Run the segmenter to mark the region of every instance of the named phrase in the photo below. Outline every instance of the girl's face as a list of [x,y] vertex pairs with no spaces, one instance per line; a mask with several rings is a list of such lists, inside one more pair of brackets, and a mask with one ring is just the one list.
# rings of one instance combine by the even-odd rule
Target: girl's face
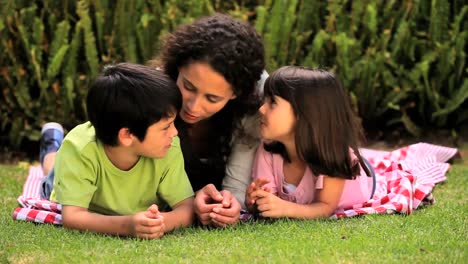
[[187,123],[193,124],[199,121],[210,117],[222,109],[228,102],[236,97],[231,86],[222,75],[212,69],[209,64],[202,62],[194,62],[180,68],[177,80],[177,84],[181,92],[183,100],[182,107],[180,113],[180,117]]
[[264,104],[260,107],[259,111],[262,117],[260,127],[261,135],[264,140],[273,141],[278,141],[283,143],[292,139],[294,139],[294,129],[296,121],[293,109],[290,103],[277,95],[272,98],[266,98]]

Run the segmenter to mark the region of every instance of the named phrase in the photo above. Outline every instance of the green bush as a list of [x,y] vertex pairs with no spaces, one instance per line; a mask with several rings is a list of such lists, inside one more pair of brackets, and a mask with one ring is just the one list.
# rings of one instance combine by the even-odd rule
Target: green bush
[[2,137],[0,141],[16,147],[25,139],[38,141],[41,126],[45,121],[55,120],[70,128],[86,119],[84,101],[89,83],[98,73],[103,64],[125,61],[144,63],[154,56],[159,46],[161,36],[175,28],[178,24],[191,22],[198,17],[213,13],[213,7],[210,1],[186,0],[148,1],[143,0],[129,1],[122,0],[114,1],[101,0],[97,1],[26,1],[6,0],[1,6],[0,35],[0,61],[2,61],[0,82],[2,93],[0,100],[0,129]]
[[286,64],[292,64],[327,68],[336,72],[357,103],[360,115],[366,127],[388,128],[398,123],[414,136],[421,136],[424,128],[450,129],[455,133],[468,119],[468,88],[466,60],[466,51],[468,7],[463,0],[401,1],[392,0],[388,1],[365,0],[359,1],[344,0],[316,1],[282,0],[284,1],[269,1],[257,7],[256,29],[264,36],[269,68],[271,70]]
[[366,128],[377,127],[383,129],[398,126],[417,136],[428,127],[447,129],[457,132],[468,120],[468,89],[466,59],[467,19],[468,6],[461,0],[404,1],[342,0],[317,1],[307,0],[222,1],[218,0],[126,0],[34,1],[2,0],[0,7],[1,14],[0,25],[0,84],[2,92],[0,96],[0,141],[3,146],[17,147],[26,140],[38,140],[41,125],[46,121],[55,120],[70,128],[86,119],[84,101],[89,83],[98,73],[103,64],[125,61],[144,63],[156,55],[162,37],[181,23],[188,23],[201,16],[211,14],[216,10],[252,22],[264,39],[269,71],[288,64],[327,68],[336,72],[352,95]]

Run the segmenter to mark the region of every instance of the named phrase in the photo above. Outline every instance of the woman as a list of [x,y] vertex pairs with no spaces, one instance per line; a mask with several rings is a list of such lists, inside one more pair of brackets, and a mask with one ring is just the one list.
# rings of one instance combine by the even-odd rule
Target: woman
[[[259,136],[256,132],[258,125],[256,113],[260,103],[261,90],[266,74],[261,79],[264,66],[264,48],[260,37],[252,26],[225,15],[216,14],[198,20],[191,24],[181,26],[166,38],[159,59],[149,62],[154,66],[162,66],[164,70],[177,84],[182,94],[183,100],[182,108],[176,122],[185,162],[185,167],[193,188],[197,193],[195,200],[195,210],[202,225],[212,225],[222,227],[236,223],[239,219],[241,207],[244,203],[245,191],[250,179],[253,160],[256,148],[259,142]],[[53,140],[46,140],[43,133],[44,148],[48,151],[43,153],[44,169],[51,163],[49,157],[53,157],[60,144],[51,144],[62,140],[51,136]],[[46,186],[52,186],[53,177],[49,177]],[[52,146],[51,150],[46,146]]]
[[258,136],[255,132],[257,125],[255,115],[260,104],[262,72],[265,67],[264,48],[260,37],[251,25],[221,14],[217,14],[197,20],[191,24],[181,26],[168,36],[163,46],[160,59],[150,62],[155,66],[162,66],[164,70],[177,84],[183,96],[183,104],[176,123],[180,138],[185,161],[185,167],[193,188],[197,193],[195,200],[195,210],[202,225],[212,225],[222,227],[236,223],[240,214],[241,204],[244,204],[245,190],[249,182],[254,154],[258,141]]

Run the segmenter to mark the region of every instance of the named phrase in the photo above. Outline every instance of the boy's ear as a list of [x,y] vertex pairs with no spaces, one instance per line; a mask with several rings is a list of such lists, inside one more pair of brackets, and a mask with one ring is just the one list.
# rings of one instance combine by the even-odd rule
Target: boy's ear
[[118,133],[118,141],[120,145],[127,147],[131,145],[132,145],[134,139],[134,135],[130,132],[128,128],[121,128]]

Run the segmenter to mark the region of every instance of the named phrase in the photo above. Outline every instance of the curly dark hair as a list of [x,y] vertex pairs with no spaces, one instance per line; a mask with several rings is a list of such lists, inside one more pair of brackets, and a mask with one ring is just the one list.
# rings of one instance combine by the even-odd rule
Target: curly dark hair
[[236,98],[228,102],[225,107],[211,118],[212,122],[221,126],[224,131],[219,134],[229,143],[234,129],[239,128],[241,119],[246,115],[256,113],[260,104],[260,94],[256,89],[256,85],[265,67],[264,47],[260,36],[251,25],[226,15],[217,13],[211,16],[202,18],[190,24],[180,26],[165,39],[161,52],[159,60],[164,70],[172,79],[177,80],[180,68],[194,62],[206,62],[217,72],[222,75],[233,88]]
[[207,62],[216,72],[220,73],[233,88],[239,102],[245,103],[257,100],[251,96],[256,95],[255,86],[265,68],[264,47],[260,37],[252,26],[245,22],[236,20],[229,16],[221,14],[214,14],[216,15],[201,18],[193,23],[181,26],[166,38],[162,50],[160,60],[165,71],[172,79],[177,80],[179,68],[187,65],[193,62]]

